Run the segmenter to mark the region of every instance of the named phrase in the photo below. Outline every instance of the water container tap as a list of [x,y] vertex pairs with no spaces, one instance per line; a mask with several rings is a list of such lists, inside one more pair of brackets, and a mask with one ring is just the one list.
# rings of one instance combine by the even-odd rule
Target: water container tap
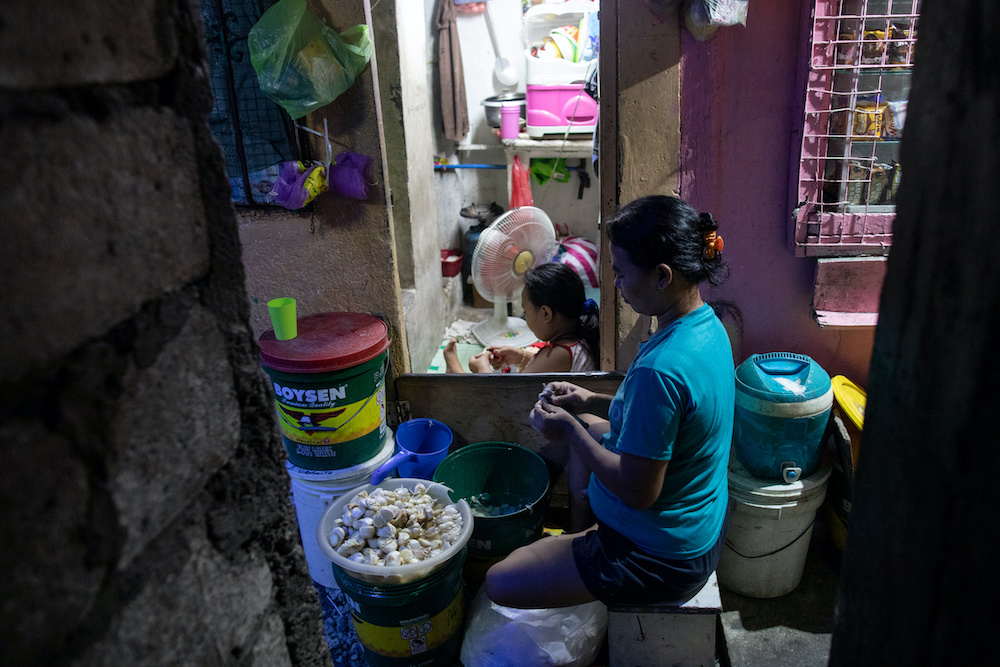
[[786,461],[781,463],[782,478],[785,483],[792,483],[800,479],[802,472],[801,467],[795,465],[795,461]]

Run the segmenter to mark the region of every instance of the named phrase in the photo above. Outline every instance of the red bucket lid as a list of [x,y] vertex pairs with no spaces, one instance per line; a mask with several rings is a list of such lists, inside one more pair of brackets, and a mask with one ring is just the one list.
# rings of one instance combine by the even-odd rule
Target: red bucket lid
[[259,339],[261,365],[278,371],[297,373],[314,373],[335,371],[360,365],[377,357],[389,347],[388,328],[382,320],[368,314],[347,312],[316,313],[297,319],[297,337],[282,341],[276,339],[273,329],[266,331]]

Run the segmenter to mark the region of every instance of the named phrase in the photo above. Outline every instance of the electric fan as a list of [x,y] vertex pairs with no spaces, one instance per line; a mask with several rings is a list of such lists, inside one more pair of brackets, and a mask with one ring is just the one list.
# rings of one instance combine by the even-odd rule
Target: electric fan
[[494,303],[494,317],[478,323],[472,329],[474,335],[484,346],[503,345],[523,346],[536,341],[537,337],[532,333],[523,319],[507,316],[507,305],[520,295],[524,281],[524,275],[529,269],[550,261],[557,251],[554,226],[549,218],[541,209],[531,206],[523,206],[511,210],[499,217],[481,233],[472,258],[471,273],[475,287],[483,298]]

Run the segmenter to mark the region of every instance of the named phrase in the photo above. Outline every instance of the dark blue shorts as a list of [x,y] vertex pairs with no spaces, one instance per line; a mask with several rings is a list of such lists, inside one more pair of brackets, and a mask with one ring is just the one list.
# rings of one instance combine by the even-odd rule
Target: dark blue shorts
[[572,545],[576,566],[588,590],[598,599],[607,604],[677,604],[685,602],[701,589],[717,565],[725,540],[729,519],[728,514],[717,542],[709,552],[696,558],[684,560],[672,560],[648,554],[612,528],[600,522],[597,529],[575,539]]

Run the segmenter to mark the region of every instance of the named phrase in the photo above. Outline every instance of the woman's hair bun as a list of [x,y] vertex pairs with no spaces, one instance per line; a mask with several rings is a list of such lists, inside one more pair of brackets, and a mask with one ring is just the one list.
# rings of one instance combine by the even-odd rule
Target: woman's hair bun
[[719,226],[717,222],[711,214],[707,212],[703,212],[699,214],[699,231],[702,232],[713,231],[717,230]]

